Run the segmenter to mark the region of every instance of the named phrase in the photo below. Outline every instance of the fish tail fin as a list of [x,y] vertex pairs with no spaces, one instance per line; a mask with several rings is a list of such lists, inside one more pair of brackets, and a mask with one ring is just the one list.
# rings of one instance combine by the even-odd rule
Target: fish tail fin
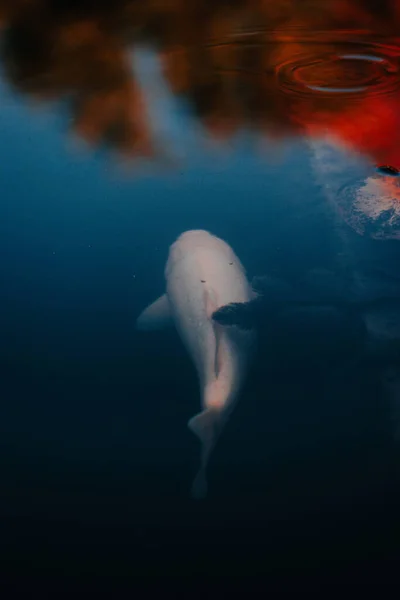
[[206,498],[208,490],[208,484],[206,474],[206,469],[202,466],[198,471],[193,481],[191,489],[191,495],[193,499],[197,500],[201,500]]
[[218,427],[220,420],[220,410],[214,407],[209,407],[191,418],[188,422],[188,427],[198,438],[202,444],[200,466],[192,485],[191,493],[193,498],[198,499],[202,499],[206,497],[208,488],[206,473],[208,463],[210,455],[214,447],[218,433]]

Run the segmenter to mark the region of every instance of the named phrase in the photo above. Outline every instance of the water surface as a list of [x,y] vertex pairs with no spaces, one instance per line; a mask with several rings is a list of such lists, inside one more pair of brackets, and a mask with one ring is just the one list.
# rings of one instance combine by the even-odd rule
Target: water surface
[[136,333],[135,320],[142,309],[164,291],[163,272],[169,245],[186,229],[206,229],[230,243],[252,276],[269,274],[292,282],[315,268],[347,273],[358,283],[361,272],[373,277],[375,294],[398,289],[400,248],[400,145],[399,2],[325,1],[276,1],[263,7],[255,2],[215,3],[145,2],[5,2],[0,3],[1,25],[0,249],[1,305],[1,428],[3,537],[8,569],[37,571],[108,573],[229,575],[233,567],[246,574],[293,573],[308,562],[316,577],[324,575],[338,559],[352,567],[393,551],[397,501],[399,380],[395,364],[389,386],[381,371],[359,367],[345,371],[302,358],[307,339],[282,337],[272,349],[264,336],[241,399],[219,443],[210,465],[210,497],[201,506],[190,501],[189,491],[200,449],[185,425],[200,405],[195,372],[174,331]]

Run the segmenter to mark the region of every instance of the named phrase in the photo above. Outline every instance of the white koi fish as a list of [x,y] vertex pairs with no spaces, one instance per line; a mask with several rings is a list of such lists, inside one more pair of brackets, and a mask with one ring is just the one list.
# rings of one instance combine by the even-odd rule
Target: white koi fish
[[199,439],[202,446],[200,467],[193,484],[192,495],[197,498],[205,497],[207,490],[206,469],[210,456],[222,429],[238,398],[247,370],[256,332],[242,330],[235,326],[222,326],[212,320],[212,313],[222,306],[234,302],[246,302],[255,296],[241,262],[227,243],[204,230],[191,230],[182,234],[171,247],[165,271],[166,293],[142,312],[137,321],[138,330],[158,329],[172,319],[182,341],[196,368],[200,385],[202,410],[188,421],[188,427]]

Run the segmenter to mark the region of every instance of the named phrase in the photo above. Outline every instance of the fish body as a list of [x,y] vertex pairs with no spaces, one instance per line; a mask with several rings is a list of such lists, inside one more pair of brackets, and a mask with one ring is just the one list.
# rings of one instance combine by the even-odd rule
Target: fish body
[[146,309],[138,318],[137,327],[142,330],[158,328],[172,320],[181,339],[196,369],[201,391],[201,411],[189,420],[188,427],[201,441],[201,465],[193,484],[192,493],[195,498],[205,497],[207,491],[206,470],[211,453],[240,393],[247,371],[255,340],[255,332],[234,326],[223,327],[212,319],[212,315],[220,307],[233,302],[247,303],[255,296],[246,274],[245,269],[232,249],[226,242],[204,230],[191,230],[182,234],[171,246],[165,270],[166,293]]

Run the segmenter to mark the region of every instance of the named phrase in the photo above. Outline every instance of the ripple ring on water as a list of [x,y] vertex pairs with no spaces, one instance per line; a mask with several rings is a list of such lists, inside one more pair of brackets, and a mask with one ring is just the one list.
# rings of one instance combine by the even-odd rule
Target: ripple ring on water
[[326,53],[322,55],[307,55],[285,62],[277,67],[277,75],[281,88],[288,92],[305,95],[317,94],[330,96],[336,94],[355,96],[386,93],[400,88],[400,69],[397,59],[373,52],[371,48],[355,52],[346,52]]

